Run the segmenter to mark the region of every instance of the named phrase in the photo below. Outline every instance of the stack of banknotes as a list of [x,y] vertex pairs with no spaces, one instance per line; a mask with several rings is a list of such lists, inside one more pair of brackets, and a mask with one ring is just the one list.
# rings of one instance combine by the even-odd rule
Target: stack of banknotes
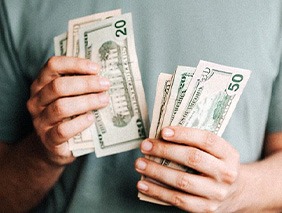
[[148,118],[147,107],[139,69],[135,46],[132,22],[132,18],[130,13],[122,15],[120,9],[83,17],[69,21],[68,26],[68,32],[59,35],[54,38],[55,55],[60,56],[68,56],[84,58],[92,60],[99,64],[101,68],[100,75],[109,79],[112,84],[108,92],[110,96],[110,102],[108,106],[102,109],[93,111],[95,122],[91,126],[68,141],[69,147],[74,156],[81,156],[95,151],[96,156],[100,157],[127,151],[139,147],[141,141],[148,136]]
[[[250,76],[252,71],[225,66],[205,61],[200,61],[197,68],[182,66],[178,66],[173,75],[161,73],[159,76],[158,81],[152,119],[149,136],[151,138],[159,138],[161,129],[166,126],[175,126],[177,125],[207,130],[221,136],[230,119],[235,108]],[[168,160],[146,156],[149,158],[165,166],[184,171],[193,172],[190,168],[184,167]],[[167,204],[139,193],[138,197],[142,200],[162,204]]]

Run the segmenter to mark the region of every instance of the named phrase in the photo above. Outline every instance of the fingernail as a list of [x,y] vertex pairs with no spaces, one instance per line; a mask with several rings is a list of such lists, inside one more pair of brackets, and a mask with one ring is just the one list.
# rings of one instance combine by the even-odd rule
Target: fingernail
[[150,141],[146,140],[142,142],[141,149],[145,151],[150,151],[152,149],[153,145]]
[[166,129],[165,127],[162,131],[162,135],[165,137],[172,137],[174,135],[174,131],[171,129],[166,127]]
[[93,121],[94,119],[94,115],[92,113],[88,113],[87,115],[87,119],[90,121]]
[[142,160],[138,160],[136,164],[136,168],[140,170],[145,170],[145,169],[147,165],[147,163],[146,162]]
[[101,103],[106,103],[104,104],[109,103],[109,95],[105,93],[103,93],[99,95],[99,99]]
[[140,183],[139,181],[137,186],[140,191],[147,191],[148,189],[148,185],[147,185],[144,183],[140,181]]
[[110,85],[110,81],[108,79],[101,77],[99,80],[100,85],[104,88],[108,88]]

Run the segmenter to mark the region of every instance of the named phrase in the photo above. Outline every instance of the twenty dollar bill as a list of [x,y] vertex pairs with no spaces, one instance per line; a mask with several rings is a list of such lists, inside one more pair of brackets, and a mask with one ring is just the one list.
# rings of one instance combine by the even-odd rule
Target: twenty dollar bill
[[99,64],[101,68],[100,75],[110,79],[111,86],[108,92],[110,96],[110,103],[108,107],[93,112],[95,117],[95,122],[96,128],[93,128],[94,144],[96,156],[99,157],[133,149],[138,147],[141,141],[147,136],[148,122],[147,110],[144,92],[141,79],[135,47],[132,19],[131,14],[125,14],[104,20],[94,25],[87,25],[80,28],[79,36],[80,44],[80,57],[89,58]]

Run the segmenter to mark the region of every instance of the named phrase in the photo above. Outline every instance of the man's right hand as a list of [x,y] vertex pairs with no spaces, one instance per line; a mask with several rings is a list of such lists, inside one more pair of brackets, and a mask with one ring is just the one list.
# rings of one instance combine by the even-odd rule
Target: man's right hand
[[34,127],[39,137],[47,152],[49,160],[58,165],[64,165],[70,163],[75,159],[69,151],[67,141],[74,136],[88,127],[93,123],[94,119],[93,115],[90,111],[99,109],[106,106],[109,102],[109,96],[105,91],[109,90],[110,84],[109,80],[98,75],[99,69],[99,65],[89,60],[77,58],[60,56],[54,56],[49,59],[42,69],[40,73],[31,86],[31,96],[27,103],[28,109],[32,117]]

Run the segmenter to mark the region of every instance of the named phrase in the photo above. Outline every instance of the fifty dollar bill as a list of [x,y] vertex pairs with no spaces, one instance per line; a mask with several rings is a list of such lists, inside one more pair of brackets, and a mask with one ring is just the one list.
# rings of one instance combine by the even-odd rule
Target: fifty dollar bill
[[[252,71],[225,66],[205,61],[200,61],[200,62],[196,69],[185,93],[184,99],[182,98],[180,106],[176,110],[177,100],[173,97],[179,97],[184,90],[180,88],[182,84],[178,84],[179,90],[171,89],[170,97],[167,101],[175,104],[167,104],[165,118],[162,127],[169,125],[175,126],[179,125],[189,127],[202,129],[210,131],[220,136],[221,136],[230,119],[249,78]],[[154,158],[154,160],[166,166],[176,169],[189,172],[193,172],[191,169],[167,160],[163,159]],[[140,199],[151,202],[165,204],[153,198],[148,198],[143,195],[139,195]],[[173,79],[178,79],[175,75]],[[174,81],[172,87],[176,85]],[[169,110],[170,107],[173,110]]]

